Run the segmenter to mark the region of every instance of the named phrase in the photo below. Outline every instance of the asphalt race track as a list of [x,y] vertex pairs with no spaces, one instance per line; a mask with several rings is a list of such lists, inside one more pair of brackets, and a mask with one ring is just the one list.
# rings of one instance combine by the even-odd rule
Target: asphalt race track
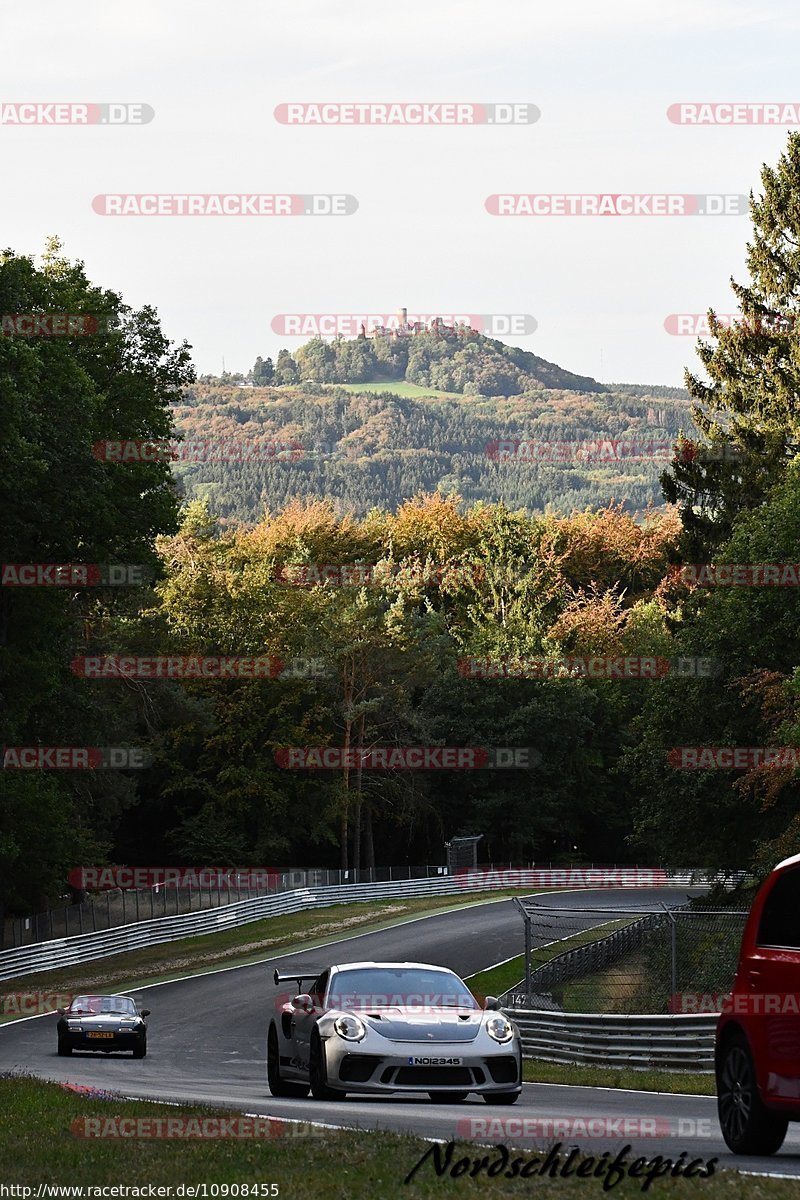
[[[0,1025],[0,1070],[18,1069],[46,1078],[111,1089],[138,1098],[202,1102],[285,1119],[367,1129],[383,1128],[447,1140],[454,1137],[530,1149],[562,1140],[565,1150],[576,1144],[589,1153],[615,1152],[630,1141],[631,1157],[661,1154],[676,1160],[684,1149],[690,1158],[719,1158],[718,1169],[726,1167],[800,1177],[800,1124],[792,1126],[780,1154],[770,1158],[738,1158],[727,1151],[718,1128],[715,1098],[528,1083],[515,1107],[494,1107],[473,1096],[460,1105],[435,1104],[427,1098],[351,1098],[338,1102],[271,1098],[266,1083],[265,1059],[267,1022],[278,992],[271,980],[275,966],[324,968],[328,963],[368,960],[433,962],[466,976],[523,952],[523,924],[510,899],[482,904],[332,941],[323,948],[132,991],[150,1008],[147,1059],[134,1061],[130,1056],[74,1055],[68,1060],[56,1057],[56,1014]],[[547,894],[541,901],[569,911],[555,938],[609,919],[583,911],[592,906],[635,909],[685,901],[688,889],[652,888],[631,890],[604,889]],[[653,1125],[630,1137],[618,1121],[616,1133],[560,1137],[556,1128],[551,1136],[524,1137],[524,1119],[572,1118],[584,1121],[595,1118],[652,1119]],[[491,1120],[511,1123],[506,1137],[482,1123]]]

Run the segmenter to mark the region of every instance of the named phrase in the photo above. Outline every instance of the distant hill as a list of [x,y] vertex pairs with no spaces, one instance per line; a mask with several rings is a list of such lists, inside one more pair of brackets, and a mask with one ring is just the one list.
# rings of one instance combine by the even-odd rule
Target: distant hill
[[[590,379],[591,388],[543,388],[539,379],[520,393],[490,395],[458,394],[453,377],[440,386],[441,376],[431,370],[426,384],[403,378],[396,396],[390,383],[348,381],[345,386],[311,382],[287,386],[246,387],[205,379],[188,389],[175,414],[178,431],[189,441],[222,447],[223,460],[178,461],[174,471],[187,496],[207,495],[215,512],[228,521],[256,522],[267,507],[276,509],[294,497],[328,497],[341,509],[363,515],[373,508],[395,509],[402,501],[424,490],[460,494],[466,502],[504,500],[512,507],[535,512],[550,509],[564,513],[616,501],[633,512],[664,503],[657,477],[666,465],[667,448],[681,430],[692,435],[688,396],[679,389],[606,388]],[[527,370],[550,368],[573,380],[579,378],[524,351]],[[282,458],[271,457],[271,447],[293,445],[303,448]],[[587,454],[571,453],[577,442],[597,446]],[[520,371],[519,363],[504,355],[513,370]]]
[[275,375],[258,373],[254,382],[288,384],[306,381],[321,383],[355,383],[404,381],[446,392],[477,395],[519,395],[536,388],[563,389],[595,393],[606,392],[607,388],[592,378],[576,375],[532,353],[487,337],[468,328],[446,336],[440,331],[428,330],[411,336],[324,340],[319,338],[311,340],[292,354],[282,350],[274,369]]

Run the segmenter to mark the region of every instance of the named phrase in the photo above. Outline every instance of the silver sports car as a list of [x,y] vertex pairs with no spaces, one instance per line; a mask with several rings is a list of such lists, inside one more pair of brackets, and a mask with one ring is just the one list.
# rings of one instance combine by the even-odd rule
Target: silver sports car
[[489,1103],[514,1104],[521,1091],[521,1045],[518,1030],[489,997],[483,1010],[460,978],[445,968],[427,964],[362,962],[330,967],[320,972],[274,972],[275,986],[292,981],[300,994],[279,996],[269,1028],[267,1050],[268,1082],[272,1095],[306,1097],[309,1090],[316,1099],[342,1099],[348,1092],[370,1094],[427,1092],[432,1099],[457,1103],[474,1091]]

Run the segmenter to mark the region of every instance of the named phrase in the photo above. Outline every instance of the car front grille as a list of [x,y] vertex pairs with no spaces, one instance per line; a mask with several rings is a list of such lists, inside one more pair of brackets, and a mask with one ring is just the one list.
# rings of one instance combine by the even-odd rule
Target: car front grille
[[392,1082],[398,1085],[416,1085],[420,1087],[435,1086],[468,1086],[473,1083],[472,1071],[466,1067],[428,1066],[405,1066],[397,1069]]

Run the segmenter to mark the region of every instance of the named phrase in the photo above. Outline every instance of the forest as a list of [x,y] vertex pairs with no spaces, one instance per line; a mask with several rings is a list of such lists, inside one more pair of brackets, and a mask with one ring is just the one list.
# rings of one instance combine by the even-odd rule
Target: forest
[[499,501],[530,513],[569,512],[616,503],[632,514],[665,504],[658,477],[671,460],[675,440],[693,429],[688,394],[660,395],[657,390],[582,392],[542,387],[512,396],[443,395],[415,396],[392,394],[391,383],[364,386],[364,391],[311,383],[246,387],[224,379],[193,383],[173,409],[177,430],[187,445],[173,468],[187,499],[206,498],[222,521],[257,522],[266,511],[298,499],[329,499],[339,512],[365,517],[374,507],[394,511],[405,500],[421,492],[460,496],[464,504]]
[[[0,255],[0,312],[87,314],[99,319],[90,337],[0,336],[2,547],[0,689],[4,768],[0,778],[0,901],[8,913],[24,913],[63,894],[68,873],[77,865],[360,866],[443,860],[444,840],[479,833],[484,861],[609,861],[764,870],[797,847],[800,825],[795,747],[800,747],[800,616],[796,566],[800,544],[800,346],[796,316],[800,282],[800,135],[791,133],[780,161],[762,171],[762,194],[752,200],[747,282],[732,285],[743,323],[715,322],[681,394],[543,386],[446,398],[337,392],[337,381],[272,381],[250,388],[195,378],[189,346],[167,341],[153,307],[132,310],[117,293],[99,287],[51,240],[39,262],[9,250]],[[525,439],[573,442],[593,437],[672,441],[654,505],[652,475],[636,491],[630,463],[572,467],[492,458],[487,444]],[[114,462],[96,452],[109,438],[172,444],[178,437],[254,444],[252,422],[263,442],[303,449],[286,463],[267,455],[251,475],[237,461],[196,463],[162,455]],[[56,769],[43,750],[91,748],[91,769]],[[464,769],[397,762],[409,750],[455,754]],[[183,667],[211,659],[211,673]],[[516,372],[524,360],[501,351]]]

